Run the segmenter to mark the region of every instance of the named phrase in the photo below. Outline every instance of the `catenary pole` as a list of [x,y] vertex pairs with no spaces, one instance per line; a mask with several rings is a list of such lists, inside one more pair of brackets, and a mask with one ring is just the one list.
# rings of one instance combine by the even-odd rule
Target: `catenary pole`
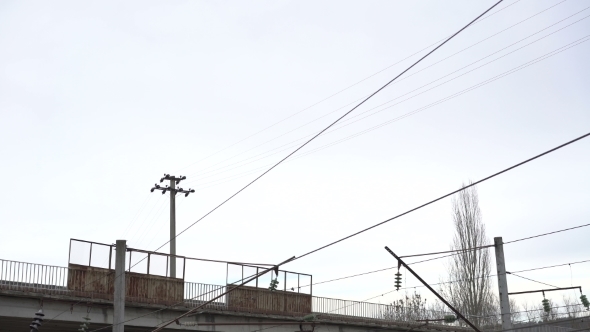
[[511,315],[508,293],[506,270],[505,265],[505,261],[503,249],[503,242],[502,237],[494,237],[495,254],[497,271],[498,284],[498,288],[500,301],[502,324],[502,330],[507,330],[512,328]]
[[113,303],[114,307],[113,328],[113,332],[124,332],[125,310],[125,280],[126,282],[125,273],[126,243],[126,240],[117,240],[116,243],[115,275],[114,282],[114,299]]

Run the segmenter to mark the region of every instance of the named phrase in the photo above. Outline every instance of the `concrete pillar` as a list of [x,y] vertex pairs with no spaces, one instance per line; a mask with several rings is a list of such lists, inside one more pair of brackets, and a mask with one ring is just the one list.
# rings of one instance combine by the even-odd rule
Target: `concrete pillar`
[[114,282],[114,305],[113,332],[124,332],[125,308],[125,280],[126,282],[125,273],[126,249],[126,240],[116,240],[116,247],[115,271]]
[[501,310],[502,326],[502,330],[510,329],[512,328],[510,307],[509,302],[505,263],[503,248],[503,244],[502,237],[495,237],[494,240],[497,271],[498,283],[499,294]]
[[170,180],[170,189],[171,187],[170,194],[170,278],[176,278],[176,242],[175,219],[175,194],[176,196],[175,180]]

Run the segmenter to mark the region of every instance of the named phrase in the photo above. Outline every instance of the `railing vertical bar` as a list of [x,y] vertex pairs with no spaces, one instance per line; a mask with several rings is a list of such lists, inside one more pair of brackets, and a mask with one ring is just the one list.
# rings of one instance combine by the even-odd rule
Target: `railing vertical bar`
[[90,246],[89,258],[89,262],[88,266],[91,266],[91,262],[92,252],[93,243],[91,241]]

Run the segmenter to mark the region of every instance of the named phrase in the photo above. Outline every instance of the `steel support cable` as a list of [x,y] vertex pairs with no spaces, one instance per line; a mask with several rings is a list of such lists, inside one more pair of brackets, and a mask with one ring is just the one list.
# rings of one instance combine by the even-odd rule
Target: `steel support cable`
[[[202,175],[218,171],[219,172],[190,180],[188,183],[194,183],[203,179],[233,170],[263,159],[290,148],[294,145],[312,135],[307,135],[300,138],[272,149],[247,158],[237,162],[208,171],[204,171],[223,162],[211,166],[203,170]],[[409,94],[425,87],[483,60],[550,28],[586,10],[590,7],[587,7],[579,11],[513,43],[482,58],[417,88],[388,101],[379,105],[362,112],[360,114],[350,117],[341,123],[348,123],[353,119],[387,104]],[[404,77],[394,83],[396,84],[466,50],[507,30],[555,6],[552,6],[509,27],[470,46],[420,70]],[[473,69],[441,84],[436,86],[435,88],[454,80],[482,67],[496,61],[521,49],[541,40],[574,24],[579,22],[580,20],[571,24],[534,41],[524,46],[510,52],[483,65]],[[249,151],[294,131],[306,125],[316,121],[357,101],[356,100],[331,112],[315,119],[307,123],[244,152],[244,153]],[[430,89],[413,96],[393,105],[397,105],[431,90]],[[346,126],[340,126],[335,129],[328,132],[325,134],[331,133]],[[242,164],[223,171],[219,170],[238,164]],[[271,154],[248,162],[245,161],[272,153]],[[363,118],[376,114],[388,108],[387,107]],[[227,160],[234,158],[236,156],[225,159]],[[271,152],[278,150],[274,153]],[[567,1],[565,0],[559,3]]]
[[393,217],[366,228],[325,245],[297,257],[296,260],[304,257],[324,249],[338,243],[358,235],[396,219],[446,198],[464,190],[502,174],[539,158],[562,148],[589,136],[590,136],[590,132],[585,134],[542,153],[493,174],[456,190],[425,203]]
[[506,271],[506,274],[511,275],[524,279],[548,286],[556,288],[560,288],[557,286],[556,286],[549,284],[545,283],[535,280],[525,277],[521,276],[511,272]]
[[590,262],[590,260],[582,260],[584,261],[580,261],[562,264],[555,265],[538,268],[526,269],[524,270],[514,271],[515,273],[526,272],[531,271],[544,269],[558,267],[569,265],[572,265],[582,263]]
[[[185,169],[195,164],[205,160],[240,143],[269,129],[323,102],[330,99],[355,86],[373,77],[398,64],[438,44],[448,38],[450,37],[448,36],[429,45],[382,69],[349,86],[344,88],[333,94],[285,118],[250,135],[245,138],[222,149],[196,162],[190,164],[177,170],[178,171]],[[495,15],[521,1],[522,0],[517,0],[512,3],[504,7],[503,7],[492,13],[479,19],[472,24],[474,25],[481,22]],[[559,3],[544,10],[534,15],[535,16],[560,4],[567,0],[564,0]]]
[[[560,53],[588,41],[589,34],[571,43],[554,50],[530,61],[491,78],[483,81],[470,87],[432,103],[409,112],[377,125],[348,136],[334,142],[329,143],[299,155],[286,162],[293,161],[319,151],[344,142],[385,126],[398,121],[455,98],[507,76]],[[273,164],[268,164],[258,168],[225,178],[214,180],[202,185],[213,184],[210,186],[202,187],[201,190],[231,181],[265,168]],[[349,123],[333,130],[327,133],[331,133],[353,123]],[[385,108],[392,107],[396,105],[391,105]],[[222,181],[228,179],[230,180],[224,181]],[[361,119],[355,121],[360,121]]]
[[[176,238],[181,235],[193,226],[205,218],[234,197],[271,171],[291,156],[296,153],[319,136],[355,110],[387,87],[401,76],[418,64],[423,60],[433,53],[484,15],[503,1],[504,0],[499,0],[482,14],[459,30],[439,45],[422,57],[374,92],[358,104],[338,118],[307,141],[264,172],[239,190],[193,223],[173,237]],[[155,251],[160,249],[172,240],[168,240],[158,248]]]
[[[398,267],[396,266],[389,267],[357,274],[333,279],[314,283],[308,285],[301,286],[298,288],[302,288],[332,282],[351,278],[371,274],[394,269]],[[584,260],[580,261],[562,264],[542,267],[523,270],[515,271],[510,273],[516,273],[525,272],[556,267],[564,266],[569,265],[590,262],[590,260]],[[410,265],[421,263],[442,258],[454,256],[455,254],[449,255],[416,262],[408,263]],[[432,284],[432,285],[436,285],[461,281],[471,280],[473,279],[466,279],[460,280],[450,281]],[[409,289],[417,287],[424,287],[419,285],[413,287],[399,288],[402,289]],[[546,233],[551,235],[553,233]],[[495,275],[489,275],[492,276],[497,276]],[[574,229],[579,227],[574,227]],[[408,257],[407,255],[403,257]],[[482,278],[481,276],[477,278]]]
[[400,256],[400,258],[417,257],[423,256],[440,254],[447,253],[456,253],[458,254],[470,251],[478,250],[487,248],[492,247],[494,247],[494,245],[485,245],[483,246],[476,247],[472,248],[469,248],[454,250],[445,251],[429,253]]
[[506,242],[504,242],[504,244],[508,244],[517,242],[521,241],[535,238],[553,234],[566,231],[584,227],[590,226],[590,222],[589,224],[586,224],[573,227],[555,231],[541,234],[529,237],[519,239]]

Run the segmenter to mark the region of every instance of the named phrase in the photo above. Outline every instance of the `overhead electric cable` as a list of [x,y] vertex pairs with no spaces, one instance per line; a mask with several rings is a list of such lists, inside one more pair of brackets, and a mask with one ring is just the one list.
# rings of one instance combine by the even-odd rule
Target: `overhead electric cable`
[[139,210],[138,210],[133,218],[129,223],[125,229],[123,233],[120,238],[124,238],[130,228],[132,228],[139,216],[143,210],[144,207],[151,197],[151,195],[147,194],[143,202],[140,206]]
[[[361,131],[338,140],[324,145],[301,154],[286,162],[293,161],[319,151],[344,142],[403,119],[440,104],[460,96],[466,93],[521,70],[527,67],[549,58],[571,48],[579,45],[589,40],[590,34],[573,42],[530,61],[491,78],[486,80],[446,97],[432,103],[409,112],[382,123]],[[226,178],[218,179],[208,183],[200,184],[201,190],[239,178],[265,168],[273,164],[268,164],[261,167],[235,175],[230,176]],[[326,134],[332,133],[364,118],[362,118],[336,128]],[[395,104],[386,107],[382,110],[395,106]],[[231,179],[220,183],[218,182],[226,179]],[[214,184],[210,186],[202,187],[208,184]]]
[[506,242],[503,243],[506,244],[507,244],[521,241],[530,239],[544,236],[553,234],[570,230],[585,227],[590,226],[590,224],[586,224],[578,226],[555,231],[547,233],[545,233],[529,237],[519,239]]
[[590,262],[590,260],[582,260],[584,261],[580,261],[562,264],[555,265],[542,267],[538,268],[524,269],[526,270],[513,271],[517,273],[524,272],[532,271],[550,268],[559,267],[563,266],[576,264]]
[[[237,195],[268,173],[279,165],[291,156],[296,153],[316,138],[329,129],[345,117],[388,86],[398,78],[418,64],[453,38],[472,24],[478,19],[502,2],[504,0],[500,0],[493,5],[482,14],[459,30],[443,42],[399,74],[385,84],[354,107],[338,118],[303,144],[271,167],[228,198],[214,208],[189,226],[174,236],[175,239],[193,226],[216,210]],[[168,240],[155,251],[157,251],[172,240]]]
[[470,251],[483,249],[491,247],[494,247],[493,243],[492,245],[487,245],[478,247],[462,249],[445,251],[429,253],[400,256],[400,258],[416,257],[423,256],[440,254],[447,253],[460,253]]
[[[494,247],[494,243],[489,245],[479,247],[454,250],[438,252],[419,254],[412,255],[400,256],[401,258],[410,257],[414,257],[432,255],[447,253],[457,252],[459,253],[465,251],[478,250],[487,248]],[[590,226],[590,224],[581,225],[564,229],[559,230],[550,232],[528,237],[505,242],[502,244],[508,244],[526,240],[554,234],[566,231],[580,228]],[[434,258],[432,259],[438,259],[448,257],[455,255],[455,254],[450,255]],[[413,262],[413,265],[419,262]]]
[[589,133],[583,135],[558,146],[507,168],[463,187],[416,207],[374,225],[361,230],[352,234],[308,252],[296,258],[299,259],[348,239],[389,222],[403,216],[446,198],[464,190],[502,174],[548,154],[571,144],[589,136]]
[[[247,158],[237,162],[208,171],[206,170],[242,154],[268,143],[300,128],[318,120],[355,102],[361,98],[339,108],[327,114],[323,115],[296,128],[258,145],[235,156],[205,168],[201,172],[193,173],[198,175],[214,172],[234,165],[243,163],[246,161],[268,153],[285,146],[289,146],[282,150],[277,151],[277,153],[287,149],[295,143],[313,135],[307,135],[291,142],[270,150]],[[589,9],[587,7],[536,32],[480,59],[435,80],[429,83],[393,99],[388,102],[390,102],[400,98],[412,92],[424,87],[467,67],[468,67],[514,45],[535,35],[578,14],[583,11]],[[531,16],[482,40],[447,57],[400,79],[392,84],[396,84],[460,53],[511,28],[528,20],[556,6],[561,3],[567,1],[565,0]],[[384,105],[383,104],[365,111],[342,122],[348,122],[352,119]],[[207,177],[214,176],[212,175],[198,177],[186,183],[193,183]],[[270,157],[266,156],[230,169],[230,170],[241,167],[261,159]],[[545,38],[569,26],[569,25],[556,31],[533,42],[533,43]],[[516,51],[516,50],[490,62],[486,63],[486,65]],[[228,171],[227,170],[214,174],[214,175]],[[403,100],[405,101],[413,97]],[[531,43],[524,46],[531,45]],[[483,67],[481,66],[475,69]]]
[[[339,277],[334,279],[313,283],[311,285],[316,285],[332,282],[375,273],[389,270],[397,268],[397,266],[388,267],[380,269],[343,277]],[[536,238],[542,236],[553,234],[561,232],[568,230],[572,230],[590,225],[590,224],[585,224],[587,225],[582,225],[542,234],[506,242],[504,244],[510,243]],[[523,270],[515,271],[517,273],[549,268],[562,266],[576,264],[587,262],[590,262],[590,260],[583,260],[585,261],[580,261],[562,264],[543,267]],[[415,262],[407,263],[410,265],[430,261],[453,256],[457,254],[452,254],[443,256]],[[493,247],[494,245],[484,246],[470,249],[466,249],[462,251],[465,251]],[[400,257],[412,257],[436,254],[439,253],[430,253],[428,254],[408,255]],[[300,286],[300,288],[311,286],[310,285]],[[440,283],[435,283],[433,285],[437,285]],[[521,276],[515,275],[519,278]],[[441,253],[447,253],[445,252],[438,252]],[[416,287],[422,287],[421,285]],[[413,286],[408,288],[414,288]]]
[[[313,107],[363,82],[408,59],[438,44],[448,38],[450,38],[447,36],[423,48],[388,66],[360,80],[353,84],[348,86],[317,102],[299,111],[252,134],[239,141],[228,146],[200,160],[199,160],[177,170],[179,171],[185,169],[197,163],[205,160],[240,143],[269,129]],[[473,25],[479,23],[520,2],[520,0],[517,0],[512,3],[503,7],[492,13],[477,20]],[[534,15],[535,16],[560,4],[567,0],[564,0],[559,3],[548,8]]]

